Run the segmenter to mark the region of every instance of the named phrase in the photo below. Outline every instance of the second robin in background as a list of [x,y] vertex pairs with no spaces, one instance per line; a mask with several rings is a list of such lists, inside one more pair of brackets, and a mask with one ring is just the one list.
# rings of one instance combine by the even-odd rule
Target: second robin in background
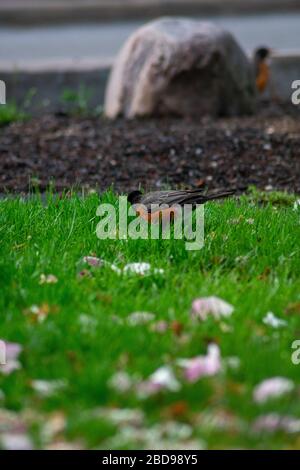
[[254,62],[256,81],[256,86],[259,93],[263,93],[266,89],[269,83],[270,79],[270,69],[269,65],[268,60],[270,56],[270,50],[266,47],[260,47],[255,50],[254,57]]

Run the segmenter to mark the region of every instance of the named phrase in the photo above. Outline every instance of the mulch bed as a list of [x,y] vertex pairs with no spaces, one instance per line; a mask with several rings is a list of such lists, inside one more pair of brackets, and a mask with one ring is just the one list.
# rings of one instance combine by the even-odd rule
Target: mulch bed
[[14,123],[0,130],[0,192],[14,191],[27,192],[32,185],[38,185],[43,192],[52,180],[58,191],[75,186],[82,186],[102,191],[113,185],[115,191],[126,192],[140,185],[145,188],[206,186],[210,189],[237,188],[242,191],[251,184],[263,189],[276,189],[300,193],[300,107],[290,106],[261,105],[256,115],[250,117],[223,119],[207,119],[189,121],[176,119],[158,119],[131,121],[118,120],[113,123],[104,119],[56,115],[48,115],[22,123]]

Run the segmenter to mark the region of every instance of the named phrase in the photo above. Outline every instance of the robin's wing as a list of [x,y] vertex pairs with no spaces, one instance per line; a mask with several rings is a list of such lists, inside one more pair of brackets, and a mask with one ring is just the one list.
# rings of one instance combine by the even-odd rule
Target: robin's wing
[[143,195],[140,201],[143,204],[147,207],[148,211],[151,211],[151,205],[160,205],[165,204],[171,206],[177,204],[183,204],[187,200],[198,198],[203,194],[203,190],[197,189],[192,190],[181,190],[163,191],[159,191],[147,193]]
[[222,192],[210,194],[203,194],[203,190],[195,189],[196,190],[174,191],[164,191],[149,193],[145,195],[141,198],[141,203],[147,207],[148,212],[151,212],[151,204],[161,205],[164,204],[171,206],[178,204],[180,205],[187,204],[203,204],[208,201],[227,197],[234,194],[236,190],[230,190]]

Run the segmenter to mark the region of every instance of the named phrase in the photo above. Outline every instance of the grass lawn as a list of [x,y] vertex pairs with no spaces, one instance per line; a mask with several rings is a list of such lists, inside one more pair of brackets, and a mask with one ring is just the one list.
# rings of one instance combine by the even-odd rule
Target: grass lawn
[[[0,201],[0,308],[1,312],[0,339],[22,345],[23,349],[19,357],[20,367],[9,374],[0,373],[0,431],[6,440],[14,434],[29,440],[35,448],[72,446],[108,449],[155,448],[300,448],[300,367],[291,362],[293,340],[300,339],[300,209],[294,206],[294,196],[268,194],[263,202],[258,194],[205,205],[205,246],[201,251],[188,252],[182,240],[126,241],[100,240],[96,237],[98,194],[60,197],[49,195],[46,200],[34,195],[29,199],[9,197]],[[220,346],[221,368],[210,376],[203,376],[192,382],[188,380],[178,360],[207,355],[207,346],[212,343]],[[231,316],[217,319],[210,315],[204,320],[192,318],[191,306],[195,298],[217,296],[235,307]],[[259,403],[254,400],[253,391],[263,380],[278,376],[290,379],[294,389]],[[131,262],[146,262],[165,271],[143,276],[136,274],[121,274],[111,269],[110,262],[120,268]],[[149,392],[149,377],[161,366],[168,366],[173,370],[175,387],[168,383],[159,390]],[[268,311],[287,323],[277,328],[262,322]],[[88,254],[108,261],[104,266],[92,267],[82,261]],[[151,312],[155,318],[135,316],[135,322],[127,319],[132,312]],[[113,193],[105,193],[101,201],[117,201]]]

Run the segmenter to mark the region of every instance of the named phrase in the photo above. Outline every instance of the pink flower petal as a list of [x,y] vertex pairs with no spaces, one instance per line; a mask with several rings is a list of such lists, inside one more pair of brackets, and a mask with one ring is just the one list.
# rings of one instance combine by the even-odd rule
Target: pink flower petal
[[34,448],[30,439],[26,434],[22,433],[3,433],[0,438],[2,446],[5,450],[31,450]]
[[253,393],[253,397],[254,401],[258,403],[262,403],[266,402],[269,398],[279,398],[284,395],[290,392],[294,389],[294,383],[289,379],[282,377],[272,377],[274,378],[267,379],[262,382],[255,387]]
[[20,344],[14,343],[5,342],[6,348],[6,359],[9,360],[16,360],[21,352],[22,351],[22,347]]
[[108,383],[109,386],[113,389],[119,392],[125,392],[129,391],[132,387],[133,385],[133,381],[132,379],[127,372],[119,371],[118,371],[111,377]]
[[14,371],[21,368],[21,365],[18,359],[19,356],[22,351],[22,346],[16,343],[12,343],[4,341],[5,340],[0,340],[0,349],[1,347],[0,356],[0,370],[3,374],[8,375]]
[[164,333],[168,330],[169,326],[167,322],[163,320],[161,320],[157,322],[152,326],[152,331],[159,333]]
[[180,360],[179,363],[184,369],[185,379],[190,382],[194,382],[203,377],[216,375],[220,371],[221,367],[220,352],[218,345],[212,344],[208,346],[208,352],[206,356],[198,356],[194,358],[186,360]]
[[8,375],[12,373],[12,372],[21,368],[21,364],[17,361],[12,360],[3,365],[0,365],[0,372],[1,372],[6,375]]
[[215,296],[210,296],[212,297],[207,297],[195,299],[192,304],[192,312],[191,312],[193,316],[199,318],[204,321],[211,314],[215,319],[219,319],[222,317],[229,317],[233,313],[234,307],[225,301]]
[[103,263],[103,261],[99,258],[91,256],[85,256],[83,259],[84,262],[91,266],[95,266],[97,267],[102,265]]
[[175,376],[171,367],[167,366],[163,366],[158,369],[151,375],[150,375],[148,379],[138,384],[137,389],[138,393],[142,396],[148,396],[156,393],[162,390],[167,390],[175,392],[179,390],[181,387],[180,383],[177,380]]
[[300,419],[294,417],[288,416],[282,416],[275,413],[271,413],[269,414],[260,416],[253,422],[252,428],[254,432],[270,432],[270,433],[274,432],[283,431],[289,433],[296,433],[300,432]]

